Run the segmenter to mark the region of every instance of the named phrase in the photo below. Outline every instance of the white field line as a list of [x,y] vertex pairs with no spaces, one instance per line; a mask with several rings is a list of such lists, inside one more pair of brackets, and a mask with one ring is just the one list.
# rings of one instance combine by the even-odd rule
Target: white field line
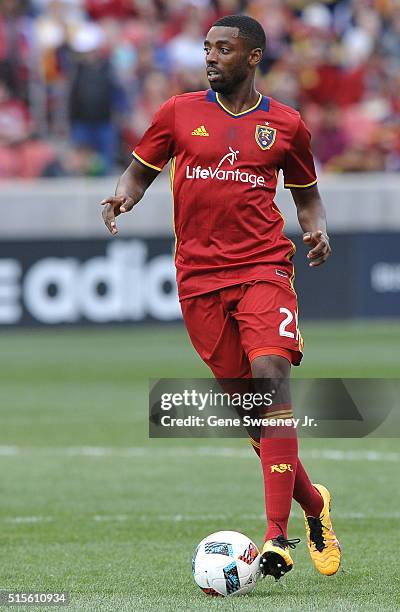
[[[151,523],[155,522],[178,523],[221,521],[227,522],[241,520],[265,522],[265,515],[254,513],[236,515],[212,514],[195,514],[191,515],[175,514],[168,515],[164,514],[151,515],[149,514],[119,514],[101,515],[97,514],[85,519],[97,523],[121,523],[130,521],[136,524]],[[369,513],[357,512],[345,512],[335,511],[334,518],[345,520],[368,520],[372,519],[377,520],[400,519],[400,512]],[[14,517],[5,517],[0,521],[9,524],[33,524],[54,522],[58,518],[50,516],[18,516]],[[292,516],[298,518],[302,517],[301,511],[296,507],[292,512]],[[81,523],[85,520],[81,518]]]
[[[100,447],[86,446],[76,447],[72,446],[66,447],[33,447],[11,446],[0,446],[0,457],[28,456],[75,457],[108,458],[152,458],[156,457],[167,458],[221,457],[247,459],[256,457],[250,447],[241,449],[230,447],[213,446],[160,448],[155,446],[133,447]],[[301,458],[312,459],[324,459],[334,461],[344,461],[400,462],[400,453],[362,450],[358,451],[345,451],[338,449],[311,449],[300,451]]]
[[[151,522],[155,521],[180,523],[178,522],[218,521],[222,519],[225,521],[233,520],[237,520],[238,516],[242,519],[252,521],[265,521],[265,514],[248,513],[232,516],[220,514],[181,515],[183,514],[167,515],[147,515],[149,514],[136,515],[132,513],[131,515],[125,515],[121,514],[113,515],[96,515],[92,518],[97,522],[122,522],[131,520],[137,522]],[[372,519],[400,519],[400,512],[388,512],[377,514],[373,513],[351,512],[342,512],[334,511],[334,518],[353,520]],[[303,515],[299,508],[294,508],[290,515],[302,519]]]
[[25,524],[33,524],[47,522],[51,522],[55,519],[50,516],[19,516],[15,517],[7,517],[2,520],[6,523]]

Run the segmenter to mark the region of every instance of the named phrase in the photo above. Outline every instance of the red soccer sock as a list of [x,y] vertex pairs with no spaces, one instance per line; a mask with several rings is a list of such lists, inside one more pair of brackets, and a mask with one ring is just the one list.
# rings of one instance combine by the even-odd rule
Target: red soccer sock
[[307,516],[319,517],[323,507],[323,501],[320,494],[311,482],[299,458],[298,459],[293,493],[293,497],[301,506]]
[[[299,458],[298,457],[293,492],[293,498],[297,501],[308,516],[318,517],[322,511],[323,505],[323,501],[320,494],[311,482]],[[250,439],[252,446],[259,458],[260,456],[260,441],[251,437]]]
[[270,540],[282,534],[287,539],[287,526],[290,513],[297,465],[298,442],[297,441],[297,431],[293,428],[292,433],[285,432],[288,437],[282,438],[270,438],[270,432],[262,434],[260,441],[260,456],[264,479],[266,512],[268,525],[265,540]]

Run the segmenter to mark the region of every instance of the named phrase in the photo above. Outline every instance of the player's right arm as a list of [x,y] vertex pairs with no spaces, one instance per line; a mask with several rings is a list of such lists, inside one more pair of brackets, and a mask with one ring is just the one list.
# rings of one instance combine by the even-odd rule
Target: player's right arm
[[152,123],[143,136],[133,152],[133,161],[120,178],[118,182],[115,195],[104,199],[101,203],[103,210],[102,214],[105,225],[114,236],[117,232],[116,218],[119,214],[129,212],[140,200],[145,192],[168,161],[175,153],[175,96],[166,101],[160,108],[153,119]]
[[103,207],[102,216],[105,224],[110,233],[114,235],[118,232],[116,221],[116,217],[122,213],[127,213],[140,201],[147,189],[158,175],[159,171],[138,163],[134,160],[121,176],[118,181],[115,196],[108,197],[100,202]]

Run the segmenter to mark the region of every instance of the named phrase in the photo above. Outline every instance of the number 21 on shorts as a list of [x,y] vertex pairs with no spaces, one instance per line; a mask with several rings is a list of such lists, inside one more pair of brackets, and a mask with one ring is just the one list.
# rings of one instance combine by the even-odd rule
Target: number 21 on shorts
[[[298,340],[299,338],[298,317],[298,313],[296,309],[293,314],[289,309],[284,307],[280,307],[279,313],[286,316],[281,322],[279,326],[279,335],[282,336]],[[286,328],[292,323],[293,319],[295,322],[295,327],[296,333],[291,332]]]

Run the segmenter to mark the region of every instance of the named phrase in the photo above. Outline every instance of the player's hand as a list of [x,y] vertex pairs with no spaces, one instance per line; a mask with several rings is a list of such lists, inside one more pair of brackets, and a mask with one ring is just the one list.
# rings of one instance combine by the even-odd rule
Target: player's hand
[[310,261],[309,266],[312,267],[316,267],[321,265],[327,260],[331,253],[331,249],[329,241],[329,237],[324,232],[320,231],[314,232],[308,232],[303,235],[303,242],[307,245],[312,247],[310,251],[308,252],[307,257]]
[[122,196],[111,196],[102,200],[100,204],[103,206],[102,216],[105,224],[111,234],[116,235],[118,231],[115,219],[119,214],[129,212],[135,204],[134,200],[130,197],[121,195]]

